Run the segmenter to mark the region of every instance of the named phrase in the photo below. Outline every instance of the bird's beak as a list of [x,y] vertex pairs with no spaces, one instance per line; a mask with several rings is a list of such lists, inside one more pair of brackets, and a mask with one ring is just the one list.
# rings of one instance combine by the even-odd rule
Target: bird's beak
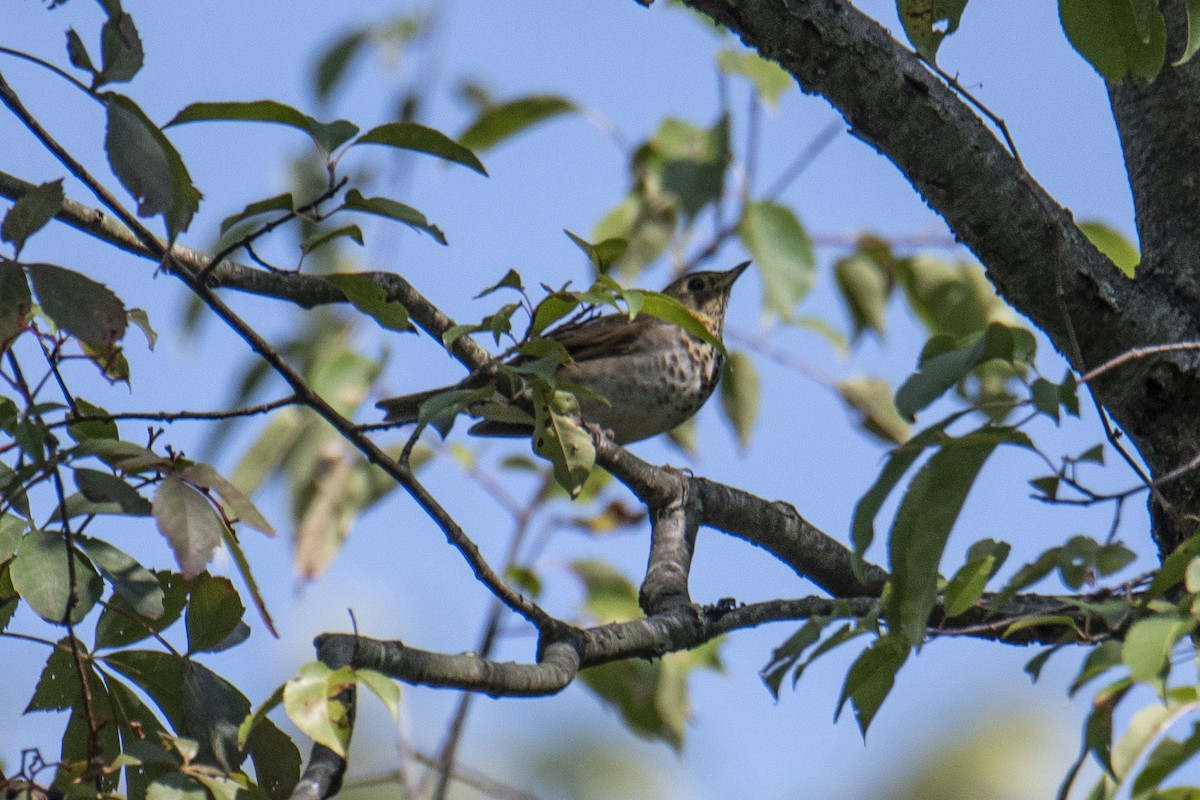
[[749,260],[738,265],[726,272],[727,282],[730,286],[748,269],[752,262]]

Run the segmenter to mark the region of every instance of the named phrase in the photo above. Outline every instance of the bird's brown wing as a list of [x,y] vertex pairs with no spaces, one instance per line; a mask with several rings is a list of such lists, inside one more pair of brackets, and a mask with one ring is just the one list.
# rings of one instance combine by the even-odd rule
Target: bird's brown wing
[[645,332],[657,322],[656,318],[643,314],[631,320],[624,314],[614,314],[600,317],[581,324],[570,325],[551,331],[547,336],[562,345],[574,361],[585,361],[601,358],[608,358],[634,352],[647,345]]

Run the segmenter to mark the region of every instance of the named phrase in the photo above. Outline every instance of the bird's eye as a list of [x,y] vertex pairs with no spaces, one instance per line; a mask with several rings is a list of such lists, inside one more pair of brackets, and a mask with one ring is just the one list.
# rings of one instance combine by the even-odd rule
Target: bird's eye
[[705,286],[705,282],[703,278],[699,277],[692,277],[687,284],[687,290],[691,292],[700,292]]

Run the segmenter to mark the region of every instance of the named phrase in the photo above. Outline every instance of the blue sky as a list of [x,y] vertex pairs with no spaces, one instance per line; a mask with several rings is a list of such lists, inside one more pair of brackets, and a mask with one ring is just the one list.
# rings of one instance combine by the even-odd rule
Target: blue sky
[[[466,732],[464,763],[514,783],[528,784],[528,755],[585,735],[601,737],[667,775],[675,797],[857,797],[877,795],[947,735],[988,726],[1009,714],[1032,714],[1046,722],[1042,789],[1055,785],[1072,757],[1086,700],[1069,703],[1064,692],[1080,656],[1059,655],[1035,687],[1019,669],[1034,651],[974,642],[934,641],[907,665],[864,744],[849,712],[835,725],[831,717],[852,651],[834,654],[774,703],[756,674],[793,626],[779,625],[734,635],[725,647],[726,675],[697,677],[692,702],[695,719],[683,754],[637,740],[580,687],[541,701],[481,701]],[[442,4],[442,25],[433,44],[395,59],[362,63],[348,94],[322,115],[346,116],[364,127],[387,120],[381,97],[419,76],[435,83],[427,122],[453,135],[468,122],[467,109],[452,97],[453,78],[478,77],[500,98],[535,92],[563,93],[635,141],[648,137],[666,115],[708,125],[717,115],[714,36],[679,11],[616,0],[566,3],[457,0]],[[403,164],[402,196],[445,230],[451,246],[381,224],[368,226],[363,268],[398,270],[452,316],[477,319],[489,305],[467,299],[515,267],[529,284],[587,280],[586,264],[561,229],[585,233],[626,191],[625,153],[584,117],[563,117],[484,156],[491,178],[421,160]],[[470,649],[487,599],[434,527],[399,493],[363,519],[328,576],[296,593],[285,539],[248,542],[284,640],[275,642],[259,630],[245,646],[208,660],[258,702],[313,654],[308,642],[320,631],[347,628],[347,607],[365,634],[447,651]],[[975,4],[939,54],[939,63],[1006,121],[1030,173],[1080,219],[1101,219],[1132,235],[1130,198],[1102,82],[1065,42],[1051,4]],[[289,2],[160,4],[129,0],[147,51],[146,68],[127,90],[161,123],[190,101],[273,97],[316,113],[308,86],[313,54],[347,27],[387,18],[415,4]],[[855,501],[875,476],[883,450],[857,433],[848,415],[822,386],[761,358],[764,410],[750,447],[741,453],[713,404],[701,414],[701,456],[691,461],[657,441],[634,447],[644,459],[692,467],[698,474],[792,504],[819,527],[844,540]],[[223,381],[250,357],[242,342],[212,323],[196,341],[169,334],[184,292],[145,263],[113,258],[78,234],[57,232],[34,239],[24,255],[81,268],[151,314],[164,337],[153,355],[132,344],[135,395],[96,385],[96,397],[109,407],[218,408],[228,400]],[[784,195],[813,235],[825,241],[868,229],[889,236],[948,233],[886,159],[843,132]],[[249,124],[181,127],[172,134],[206,199],[188,244],[204,247],[222,217],[282,189],[286,161],[305,146],[293,132]],[[1059,537],[1106,533],[1107,518],[1028,502],[1025,481],[1041,473],[1030,458],[1003,454],[987,467],[988,492],[973,494],[950,543],[945,569],[956,567],[967,544],[987,535],[1015,542],[1011,570]],[[739,283],[728,324],[837,377],[875,371],[897,382],[910,371],[922,342],[916,328],[897,307],[885,342],[868,344],[851,364],[804,330],[762,328],[757,277]],[[747,544],[705,531],[696,558],[692,597],[703,603],[730,596],[745,601],[809,594],[812,588]],[[101,110],[33,68],[5,59],[0,70],[48,125],[104,176]],[[95,41],[101,14],[82,0],[50,12],[27,0],[0,0],[0,43],[59,59],[68,25]],[[824,101],[792,91],[763,121],[760,190],[836,115]],[[550,598],[566,614],[579,593],[561,566],[580,554],[611,559],[635,578],[645,559],[645,535],[591,541],[561,535],[544,561]],[[443,458],[426,479],[490,556],[501,554],[509,522]],[[396,391],[424,388],[461,374],[429,340],[397,342],[385,382]],[[436,748],[452,693],[406,688],[404,725],[418,747]],[[0,116],[5,169],[37,181],[63,174],[8,116]],[[380,709],[367,707],[357,741],[355,768],[361,774],[386,767],[394,756],[395,727]],[[20,748],[38,744],[53,753],[61,719],[38,715],[0,726],[0,757],[13,764]],[[0,687],[0,709],[24,706],[44,652],[12,641],[2,643],[5,662],[29,665]],[[799,309],[846,329],[828,267],[843,250],[824,246],[818,287]],[[1077,452],[1101,438],[1093,417],[1058,429],[1038,429],[1052,451]],[[170,565],[169,553],[148,526],[112,533],[158,568]],[[278,335],[290,325],[272,302],[233,297],[234,307]],[[1132,546],[1144,549],[1145,512],[1127,508],[1122,530]],[[168,437],[186,451],[203,447],[203,429],[177,424]],[[502,658],[530,659],[533,639],[525,635],[504,642]],[[857,5],[895,31],[894,5],[866,1]],[[276,521],[287,519],[282,497],[267,492],[261,504]],[[1043,340],[1041,367],[1056,378],[1064,367]],[[1105,479],[1124,487],[1135,479],[1114,467]],[[521,445],[485,442],[485,458]],[[235,446],[213,460],[229,469],[238,454]],[[371,353],[382,343],[372,330],[359,342]],[[646,274],[642,284],[657,289],[666,272]],[[730,266],[742,257],[733,246],[721,258]],[[734,93],[735,115],[746,103],[741,86]],[[91,203],[77,184],[69,196]]]

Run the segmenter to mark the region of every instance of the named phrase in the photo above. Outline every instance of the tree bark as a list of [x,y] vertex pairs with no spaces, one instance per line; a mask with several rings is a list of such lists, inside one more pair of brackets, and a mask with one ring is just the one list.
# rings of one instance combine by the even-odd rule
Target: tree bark
[[[1200,165],[1200,144],[1194,133],[1200,113],[1200,61],[1178,68],[1167,65],[1155,83],[1112,86],[1113,106],[1128,162],[1145,262],[1134,281],[1127,278],[1080,232],[1071,215],[1043,190],[965,101],[909,49],[892,38],[883,27],[842,0],[686,0],[792,74],[805,92],[822,95],[843,115],[855,135],[890,159],[981,262],[1000,294],[1045,333],[1079,373],[1135,347],[1200,339],[1200,259],[1200,220],[1196,173]],[[1192,461],[1200,450],[1200,360],[1194,354],[1177,352],[1134,360],[1094,382],[1096,397],[1137,446],[1153,476],[1162,476]],[[1188,476],[1165,484],[1151,498],[1155,538],[1163,555],[1195,530],[1191,517],[1200,516],[1200,486]],[[1180,2],[1165,6],[1175,54],[1186,22]]]

